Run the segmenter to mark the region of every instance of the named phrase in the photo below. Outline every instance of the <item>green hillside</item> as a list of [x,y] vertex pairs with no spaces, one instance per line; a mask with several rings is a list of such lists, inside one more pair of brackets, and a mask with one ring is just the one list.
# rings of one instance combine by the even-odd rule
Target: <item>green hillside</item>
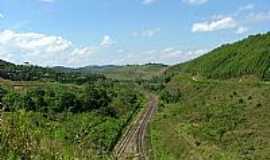
[[249,37],[236,43],[224,45],[198,58],[185,63],[173,66],[168,69],[162,84],[164,88],[158,93],[160,96],[160,102],[159,109],[150,126],[150,131],[149,142],[152,147],[151,159],[176,160],[180,159],[185,160],[197,159],[218,160],[256,160],[269,159],[270,155],[270,144],[269,95],[270,88],[269,83],[264,81],[270,80],[270,32]]
[[160,102],[159,109],[150,126],[150,143],[152,147],[152,159],[159,160],[229,160],[265,160],[270,158],[270,106],[269,95],[270,85],[262,82],[245,82],[213,80],[194,81],[191,76],[182,74],[173,77],[160,94]]
[[60,67],[60,66],[52,68],[55,69],[53,70],[69,73],[67,72],[85,73],[83,74],[96,73],[103,74],[108,78],[110,78],[118,80],[130,80],[143,79],[148,80],[155,76],[159,76],[161,72],[167,68],[167,66],[162,64],[158,64],[150,63],[149,64],[141,65],[129,65],[119,66],[115,65],[95,66],[88,66],[74,69],[72,68]]
[[168,66],[161,64],[147,64],[143,65],[133,65],[119,66],[115,68],[112,68],[104,70],[97,73],[101,73],[105,75],[106,77],[114,79],[125,80],[130,80],[143,79],[148,80],[155,76],[157,76],[161,74],[162,70],[163,70]]
[[250,36],[245,39],[235,43],[223,45],[207,54],[189,62],[171,67],[168,71],[168,73],[174,73],[181,72],[190,73],[194,75],[200,75],[208,78],[227,79],[236,77],[240,77],[246,75],[252,75],[262,80],[270,80],[270,31],[266,34],[259,34],[254,36]]
[[8,62],[1,60],[0,61],[0,78],[5,79],[16,81],[51,81],[65,83],[75,83],[80,84],[92,81],[95,81],[99,79],[105,79],[104,75],[93,73],[86,73],[88,74],[77,72],[66,72],[59,70],[55,70],[51,68],[47,67],[43,67],[31,65],[18,65]]

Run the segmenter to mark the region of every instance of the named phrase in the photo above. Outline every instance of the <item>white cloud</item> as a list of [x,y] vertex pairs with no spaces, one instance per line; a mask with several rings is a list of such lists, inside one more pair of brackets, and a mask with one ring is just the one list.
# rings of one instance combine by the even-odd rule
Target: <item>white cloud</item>
[[175,48],[169,47],[170,48],[166,48],[161,51],[165,53],[171,52],[175,50]]
[[13,62],[18,63],[22,63],[28,61],[34,64],[45,66],[50,65],[48,66],[60,65],[73,66],[77,66],[88,65],[92,55],[97,52],[97,47],[82,47],[78,48],[74,46],[72,42],[58,36],[51,36],[43,34],[29,32],[27,33],[20,33],[13,31],[9,30],[5,30],[0,33],[0,59],[4,59]]
[[187,61],[195,58],[209,51],[208,49],[199,49],[183,50],[172,47],[168,47],[168,48],[161,49],[157,50],[158,49],[152,49],[139,52],[133,53],[132,52],[126,55],[116,58],[113,62],[115,64],[143,64],[151,62],[154,63],[158,63],[175,64]]
[[3,14],[0,13],[0,19],[1,19],[5,18]]
[[143,31],[139,32],[134,32],[131,34],[135,37],[146,37],[150,38],[160,33],[161,29],[159,28],[154,28],[150,29],[144,29]]
[[222,17],[224,18],[220,18],[208,21],[196,23],[194,25],[193,23],[192,32],[210,32],[219,30],[235,28],[239,25],[238,24],[234,18],[230,17]]
[[253,27],[250,25],[265,22],[270,22],[270,10],[255,11],[255,5],[251,3],[241,7],[236,11],[229,16],[219,15],[214,15],[212,16],[207,20],[199,22],[193,24],[192,28],[192,32],[211,32],[220,30],[231,29],[235,29],[234,33],[238,34],[242,34],[248,32],[249,28]]
[[106,48],[111,47],[114,43],[110,36],[109,35],[105,35],[103,38],[103,39],[100,44],[101,47]]
[[255,6],[254,4],[248,4],[239,8],[239,11],[247,11],[252,10],[256,7]]
[[248,28],[246,27],[241,27],[243,26],[239,27],[238,27],[235,33],[238,34],[242,34],[247,32],[248,30]]
[[156,0],[143,0],[142,4],[143,3],[145,5],[153,4],[154,3],[158,1]]
[[185,50],[181,50],[174,48],[166,48],[162,50],[158,53],[160,54],[159,57],[161,61],[164,60],[168,63],[171,64],[179,63],[187,61],[193,59],[202,55],[203,54],[208,52],[210,50],[206,49],[201,49]]
[[270,11],[265,11],[267,12],[259,12],[255,13],[255,12],[250,13],[247,17],[248,21],[253,22],[259,22],[270,21]]
[[123,49],[119,49],[115,52],[120,53],[122,53],[127,52]]
[[200,5],[208,2],[208,0],[182,0],[183,2],[191,5]]

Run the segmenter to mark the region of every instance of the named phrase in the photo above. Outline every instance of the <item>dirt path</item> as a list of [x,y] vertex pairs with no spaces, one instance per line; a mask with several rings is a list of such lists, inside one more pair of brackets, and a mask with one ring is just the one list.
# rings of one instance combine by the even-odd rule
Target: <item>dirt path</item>
[[137,160],[143,160],[147,159],[147,152],[145,148],[145,137],[148,124],[151,119],[157,108],[157,101],[158,103],[157,97],[153,96],[150,96],[148,104],[144,111],[138,114],[137,118],[135,119],[133,123],[131,123],[116,146],[113,152],[115,159],[120,160],[132,159]]

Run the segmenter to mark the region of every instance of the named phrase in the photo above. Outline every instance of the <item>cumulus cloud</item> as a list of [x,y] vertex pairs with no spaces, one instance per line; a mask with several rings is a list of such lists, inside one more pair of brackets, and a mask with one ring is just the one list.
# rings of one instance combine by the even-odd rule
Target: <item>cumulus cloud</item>
[[118,49],[116,52],[121,54],[122,53],[126,52],[125,49]]
[[10,30],[5,30],[0,33],[0,59],[4,59],[13,62],[18,63],[22,63],[28,61],[34,64],[45,66],[63,65],[72,66],[86,65],[91,57],[96,51],[96,47],[82,47],[78,48],[74,46],[72,42],[65,39],[59,36],[51,36],[43,34],[30,32],[24,33],[20,33]]
[[207,21],[196,23],[193,24],[192,28],[192,32],[210,32],[220,30],[236,28],[238,25],[238,24],[234,18],[230,17],[219,17],[216,19],[212,19],[214,20]]
[[247,11],[252,10],[256,7],[255,6],[254,4],[248,4],[244,6],[241,6],[239,9],[239,11]]
[[157,49],[152,49],[134,53],[130,52],[130,53],[124,56],[119,57],[113,61],[113,63],[118,64],[143,64],[151,62],[152,63],[158,63],[175,64],[187,61],[195,58],[208,52],[210,50],[206,49],[201,49],[183,50],[172,47],[167,47],[169,48]]
[[109,35],[105,35],[103,38],[103,39],[100,44],[101,47],[106,48],[111,47],[114,43],[110,36]]
[[259,22],[270,21],[270,11],[262,11],[260,12],[254,12],[250,13],[247,17],[248,21],[253,22]]
[[156,0],[143,0],[142,4],[143,3],[145,5],[153,4],[154,3],[158,1]]
[[191,5],[200,5],[208,2],[208,0],[182,0],[183,2]]
[[0,13],[0,19],[3,19],[4,17],[4,15]]
[[270,11],[268,10],[261,10],[259,11],[255,10],[255,5],[253,4],[246,4],[248,5],[241,6],[237,11],[233,13],[229,16],[219,15],[214,15],[212,16],[207,20],[199,22],[193,23],[191,31],[194,32],[210,32],[229,29],[233,29],[234,33],[238,34],[242,34],[248,32],[251,27],[252,24],[262,23],[266,22],[270,22]]
[[144,29],[143,31],[139,32],[134,32],[131,34],[135,37],[146,37],[150,38],[160,33],[161,29],[159,28],[154,28],[150,29]]
[[240,26],[242,27],[238,27],[235,33],[238,34],[242,34],[247,32],[248,30],[248,28],[246,27]]
[[160,61],[164,60],[167,61],[168,64],[172,64],[184,62],[198,57],[208,52],[208,49],[198,49],[188,50],[184,50],[173,48],[165,48],[158,53],[160,54],[159,57]]

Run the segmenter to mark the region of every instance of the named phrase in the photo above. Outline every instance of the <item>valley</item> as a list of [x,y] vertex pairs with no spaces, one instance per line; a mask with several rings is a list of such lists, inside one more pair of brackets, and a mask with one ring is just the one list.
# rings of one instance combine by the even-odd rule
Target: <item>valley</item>
[[81,68],[45,67],[30,65],[18,65],[0,60],[0,159],[84,159],[95,160],[116,159],[123,160],[127,159],[150,160],[193,160],[265,160],[270,158],[270,118],[269,84],[270,52],[270,33],[252,36],[235,43],[223,45],[205,55],[184,63],[171,66],[156,64],[117,66],[89,66]]
[[0,160],[270,160],[270,0],[0,0]]

